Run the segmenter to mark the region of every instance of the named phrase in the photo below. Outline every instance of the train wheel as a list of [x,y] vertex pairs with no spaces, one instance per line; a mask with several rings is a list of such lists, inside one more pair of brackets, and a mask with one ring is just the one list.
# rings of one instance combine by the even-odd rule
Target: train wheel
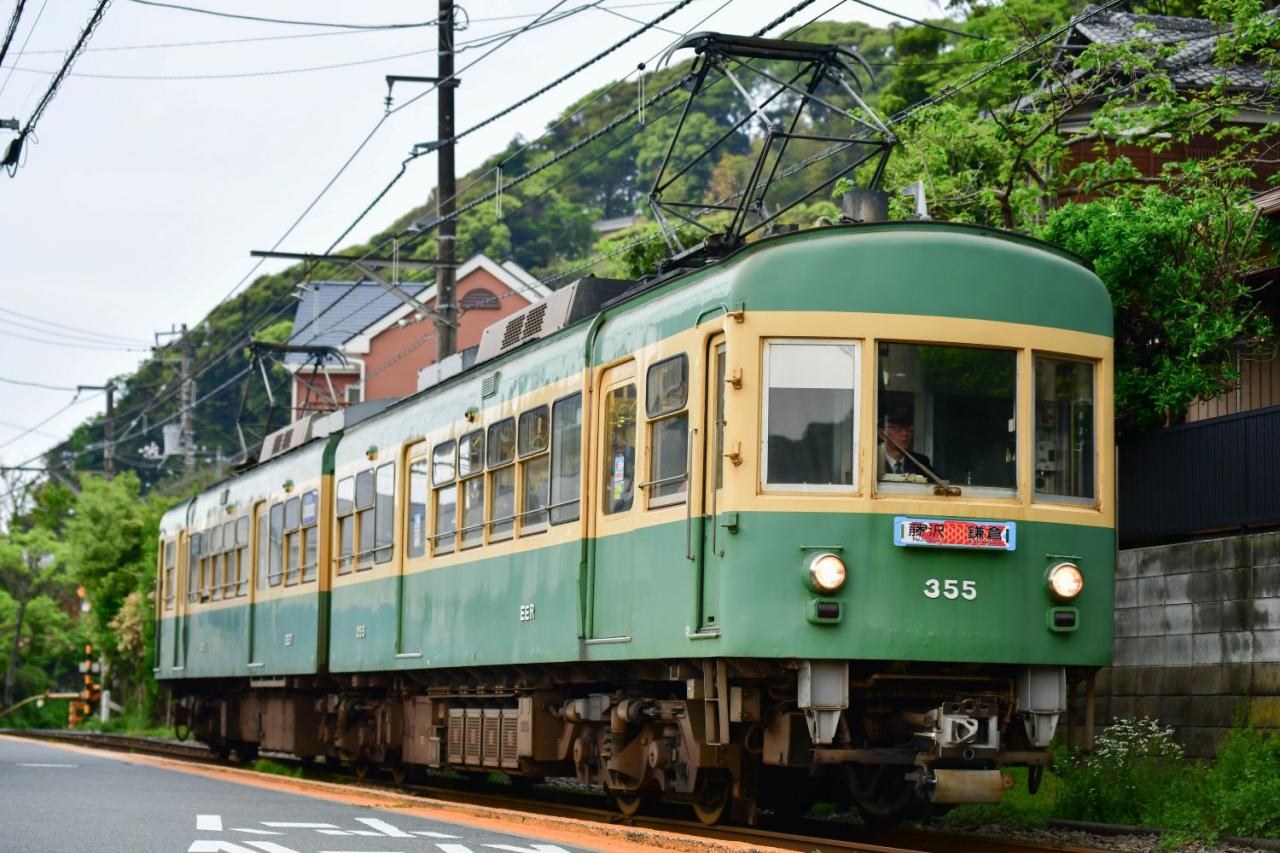
[[361,782],[365,781],[369,775],[370,765],[367,761],[358,761],[353,764],[353,769],[357,780]]
[[409,777],[409,766],[404,764],[394,764],[389,769],[393,782],[397,785],[404,785]]
[[632,818],[644,811],[649,803],[647,798],[642,795],[629,795],[613,794],[612,798],[615,806],[621,815],[627,818]]
[[701,799],[696,800],[692,803],[695,814],[701,823],[710,826],[719,823],[727,813],[730,802],[730,788],[727,782],[719,781],[710,784]]

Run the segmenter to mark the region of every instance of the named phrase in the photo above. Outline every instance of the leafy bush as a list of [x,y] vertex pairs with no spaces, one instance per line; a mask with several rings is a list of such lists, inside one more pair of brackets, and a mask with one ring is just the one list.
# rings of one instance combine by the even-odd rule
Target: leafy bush
[[1120,824],[1142,824],[1171,815],[1177,804],[1196,787],[1190,778],[1193,774],[1183,760],[1183,751],[1174,739],[1173,729],[1162,725],[1156,720],[1144,717],[1140,719],[1119,719],[1096,738],[1094,754],[1080,756],[1068,761],[1061,769],[1062,782],[1057,801],[1059,815],[1066,818]]
[[1215,834],[1253,837],[1280,837],[1280,736],[1248,727],[1232,729],[1219,751],[1216,762],[1205,776],[1206,797],[1204,803],[1209,812],[1205,819]]

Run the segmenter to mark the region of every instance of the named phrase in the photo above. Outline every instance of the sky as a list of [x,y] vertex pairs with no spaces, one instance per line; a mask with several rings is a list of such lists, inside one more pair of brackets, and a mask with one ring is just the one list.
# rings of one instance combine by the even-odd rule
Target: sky
[[[250,281],[253,249],[322,252],[391,178],[414,144],[435,139],[436,98],[431,93],[388,117],[322,196],[326,186],[384,116],[385,74],[435,75],[437,32],[432,26],[368,31],[223,18],[128,0],[115,0],[35,128],[15,177],[0,174],[0,465],[15,465],[41,453],[105,406],[101,392],[73,390],[134,371],[159,333],[184,323],[194,327],[217,303]],[[456,128],[463,129],[530,93],[673,6],[673,0],[563,0],[554,12],[564,16],[519,34],[486,56],[499,42],[467,46],[531,24],[557,0],[459,1],[471,23],[458,34]],[[532,140],[569,104],[608,81],[633,73],[687,31],[751,33],[792,6],[796,0],[695,0],[661,24],[563,85],[460,142],[456,154],[459,177],[518,135]],[[0,67],[0,118],[26,122],[98,4],[95,0],[27,0],[12,46]],[[177,5],[293,21],[375,25],[434,19],[437,3],[394,0],[348,3],[287,0],[173,0]],[[420,157],[345,243],[366,240],[428,195],[436,180],[435,157]],[[887,25],[896,19],[851,1],[817,0],[770,35],[817,17]],[[940,15],[934,0],[881,0],[876,4],[913,17]],[[8,24],[17,0],[0,0],[0,27]],[[396,86],[396,107],[423,90]],[[282,270],[287,262],[267,261],[253,275]],[[0,129],[0,154],[16,134]]]

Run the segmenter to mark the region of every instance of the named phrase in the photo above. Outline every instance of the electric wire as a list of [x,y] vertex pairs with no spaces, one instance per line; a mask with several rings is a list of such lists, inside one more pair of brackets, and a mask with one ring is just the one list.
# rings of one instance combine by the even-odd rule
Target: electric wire
[[49,390],[72,392],[77,390],[75,387],[54,385],[31,381],[20,380],[4,377],[0,377],[0,382],[16,385],[39,388]]
[[0,324],[9,326],[29,332],[49,336],[56,336],[53,342],[64,343],[86,344],[105,349],[118,349],[124,351],[131,350],[135,351],[148,349],[144,342],[138,341],[125,342],[118,340],[106,339],[85,334],[39,326],[0,316]]
[[140,339],[115,335],[60,323],[0,306],[0,313],[12,315],[35,323],[78,334],[80,336],[101,339],[105,341],[113,341],[125,344],[145,344],[146,342]]
[[16,0],[15,7],[6,30],[4,38],[0,45],[0,63],[2,63],[9,49],[14,37],[23,11],[25,6],[26,0]]
[[[78,390],[70,402],[39,422],[22,430],[19,434],[0,443],[0,449],[10,446],[30,434],[44,426],[74,406],[87,402],[102,396],[102,392],[82,398]],[[28,464],[24,461],[23,465]]]
[[[17,55],[14,60],[15,63],[20,60],[25,53],[27,45],[40,21],[49,0],[42,0],[41,6],[37,13],[36,17],[24,38],[23,43]],[[3,94],[13,73],[13,68],[11,65],[2,83],[0,81],[0,94]]]
[[349,23],[284,19],[240,14],[178,4],[162,2],[155,0],[130,0],[135,4],[171,10],[181,11],[222,18],[263,23],[363,31],[368,30],[402,30],[438,26],[437,18],[419,22],[380,24],[355,24]]
[[910,17],[864,0],[847,0],[852,2],[896,18],[907,21],[918,26],[954,35],[977,40],[989,40],[986,36],[948,27],[923,20]]

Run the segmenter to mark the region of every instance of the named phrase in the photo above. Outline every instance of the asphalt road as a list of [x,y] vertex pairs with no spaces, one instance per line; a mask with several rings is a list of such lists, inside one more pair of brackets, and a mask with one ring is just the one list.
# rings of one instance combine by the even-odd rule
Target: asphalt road
[[0,853],[425,853],[487,853],[494,850],[526,853],[572,853],[581,850],[462,825],[431,821],[402,813],[343,804],[118,760],[110,756],[65,750],[38,743],[0,738]]

